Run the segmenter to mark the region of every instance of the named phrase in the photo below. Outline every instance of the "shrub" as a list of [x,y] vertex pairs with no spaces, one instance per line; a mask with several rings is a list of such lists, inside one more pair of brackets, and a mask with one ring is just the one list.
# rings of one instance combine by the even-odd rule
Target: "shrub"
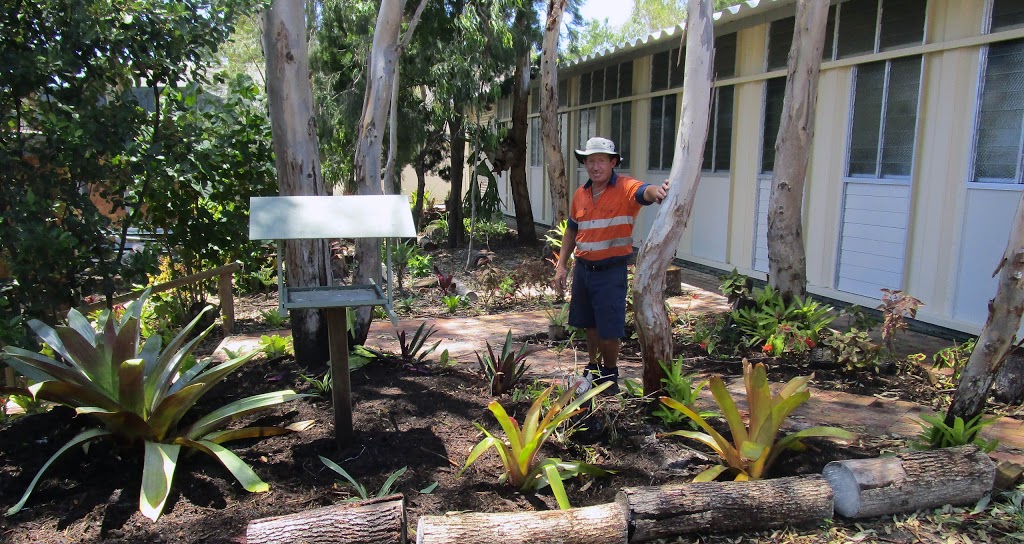
[[[666,376],[660,380],[668,397],[693,410],[701,390],[707,385],[707,381],[694,385],[694,375],[686,375],[683,371],[683,358],[680,357],[668,364],[659,360],[660,365]],[[666,405],[662,404],[651,413],[660,419],[664,425],[673,425],[685,420],[684,415],[679,411],[669,409]],[[713,412],[699,412],[700,416],[706,418],[717,415]],[[696,429],[696,423],[691,423]]]
[[877,307],[883,315],[882,337],[890,353],[894,353],[893,344],[897,332],[908,329],[907,318],[915,319],[918,308],[924,304],[914,297],[899,290],[882,289],[882,304]]
[[852,328],[846,332],[833,330],[831,334],[822,338],[822,344],[834,353],[837,364],[843,365],[847,371],[854,371],[866,369],[871,370],[876,370],[881,362],[881,346],[875,343],[867,332]]
[[763,351],[774,356],[780,356],[787,353],[803,353],[816,345],[820,334],[834,319],[831,306],[820,304],[809,297],[804,299],[795,296],[791,302],[784,301],[780,293],[769,286],[762,289],[753,289],[752,294],[755,305],[735,310],[730,314],[734,321],[746,338],[749,346],[762,345]]
[[525,364],[527,344],[524,344],[518,352],[513,351],[512,332],[510,329],[506,337],[500,356],[496,355],[489,343],[485,342],[487,349],[487,353],[483,355],[477,352],[477,357],[480,368],[489,384],[491,395],[498,396],[512,389],[528,368]]
[[983,428],[996,422],[997,418],[984,419],[981,413],[965,423],[961,417],[955,417],[953,426],[947,425],[942,417],[935,415],[921,414],[921,421],[915,422],[922,427],[922,431],[910,444],[913,449],[927,450],[968,445],[973,444],[986,453],[994,451],[999,442],[995,439],[986,440],[980,436],[980,432]]
[[293,354],[292,338],[278,335],[261,335],[259,342],[260,352],[265,353],[268,359],[275,359]]
[[163,350],[160,335],[151,336],[140,346],[140,319],[148,293],[128,307],[120,317],[105,311],[94,324],[75,310],[68,312],[68,325],[52,328],[34,319],[28,324],[55,353],[56,358],[13,347],[3,349],[10,364],[23,375],[37,382],[25,392],[33,397],[65,405],[100,421],[102,427],[87,429],[71,439],[46,462],[29,485],[20,501],[6,512],[9,516],[22,508],[45,471],[63,453],[77,446],[108,437],[120,444],[143,446],[143,470],[139,508],[146,517],[156,520],[162,512],[169,492],[181,448],[195,449],[217,458],[249,492],[264,492],[269,488],[245,462],[220,444],[233,440],[273,436],[304,429],[309,421],[287,427],[251,427],[221,431],[224,426],[242,416],[305,396],[289,390],[251,396],[228,404],[186,425],[181,424],[197,401],[215,385],[251,358],[255,352],[232,359],[211,368],[211,360],[202,361],[186,371],[181,368],[193,350],[211,330],[212,326],[196,337],[188,341],[192,329],[203,316],[197,316]]
[[562,481],[583,473],[598,476],[608,475],[607,471],[580,461],[566,462],[556,458],[539,458],[540,451],[544,444],[563,422],[585,411],[584,404],[612,384],[609,382],[593,388],[574,399],[576,385],[565,390],[548,408],[543,419],[539,416],[548,398],[555,389],[554,385],[548,387],[532,404],[526,415],[522,426],[513,418],[509,416],[500,403],[494,400],[487,405],[506,435],[504,440],[497,438],[480,425],[476,425],[485,436],[472,450],[459,474],[460,475],[486,451],[495,448],[505,469],[499,480],[505,482],[522,491],[538,490],[550,485],[561,509],[569,509],[570,505]]
[[413,277],[419,278],[428,276],[431,272],[433,268],[433,256],[425,254],[414,254],[409,258],[408,269],[410,273]]
[[725,472],[734,472],[736,481],[761,479],[779,454],[786,449],[800,449],[802,438],[820,436],[852,438],[852,434],[842,429],[820,426],[797,431],[776,441],[780,429],[788,415],[811,397],[806,385],[813,376],[796,377],[789,381],[778,394],[772,394],[763,364],[752,365],[744,358],[743,375],[749,409],[748,423],[744,423],[734,400],[719,376],[711,377],[709,386],[721,412],[728,425],[732,441],[728,440],[710,426],[703,417],[674,399],[663,397],[658,399],[664,404],[681,412],[695,422],[704,432],[678,430],[666,434],[694,439],[712,448],[724,463],[708,469],[697,476],[694,481],[712,481]]

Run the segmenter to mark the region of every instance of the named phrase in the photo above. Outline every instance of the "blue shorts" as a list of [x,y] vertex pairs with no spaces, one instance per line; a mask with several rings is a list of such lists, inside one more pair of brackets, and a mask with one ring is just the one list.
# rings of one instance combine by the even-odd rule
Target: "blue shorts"
[[627,268],[625,259],[607,264],[603,262],[590,263],[577,258],[574,268],[568,325],[581,328],[596,328],[600,339],[619,339],[625,336],[625,323],[627,276]]

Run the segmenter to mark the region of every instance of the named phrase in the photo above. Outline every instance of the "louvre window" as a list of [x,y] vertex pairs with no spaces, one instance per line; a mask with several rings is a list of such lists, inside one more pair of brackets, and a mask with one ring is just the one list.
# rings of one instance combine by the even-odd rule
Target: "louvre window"
[[788,55],[792,45],[795,23],[795,17],[784,18],[771,23],[769,29],[768,45],[767,68],[769,71],[787,68]]
[[656,91],[680,87],[682,86],[683,74],[684,69],[681,55],[685,55],[684,51],[678,48],[655,54],[652,59],[651,90]]
[[580,79],[579,105],[584,105],[609,100],[628,97],[632,94],[632,61],[622,63],[583,74]]
[[839,5],[838,18],[838,57],[842,58],[922,44],[924,39],[924,30],[927,0],[850,0]]
[[558,103],[560,107],[564,107],[568,105],[568,82],[564,80],[559,82],[558,89]]
[[709,127],[704,149],[702,169],[711,172],[727,172],[730,168],[734,86],[729,86],[715,88]]
[[735,73],[737,38],[737,34],[733,33],[715,39],[714,68],[715,77],[719,79],[733,77]]
[[676,95],[668,95],[651,98],[651,113],[649,129],[648,169],[653,171],[671,169],[675,146],[676,116]]
[[769,173],[773,171],[775,159],[775,145],[781,121],[786,82],[786,77],[771,78],[766,82],[764,114],[763,119],[761,173]]
[[579,110],[579,120],[578,141],[582,146],[589,138],[597,136],[597,108],[589,108],[587,109]]
[[625,170],[629,170],[631,127],[631,103],[626,102],[612,105],[611,110],[611,138],[616,145],[621,157],[619,168]]
[[539,113],[540,109],[540,104],[541,100],[539,87],[535,87],[531,90],[530,103],[530,113]]
[[877,21],[878,0],[851,0],[840,5],[839,20],[838,54],[839,58],[874,52]]
[[971,181],[991,183],[1022,183],[1022,138],[1024,115],[1024,39],[993,44],[988,47],[977,121],[973,171]]
[[854,177],[894,178],[910,177],[914,151],[922,58],[918,56],[904,58],[862,65],[857,67],[854,95],[853,120],[850,139],[848,175]]
[[1019,27],[1024,25],[1024,1],[1018,0],[993,0],[991,28],[993,32],[1006,30]]

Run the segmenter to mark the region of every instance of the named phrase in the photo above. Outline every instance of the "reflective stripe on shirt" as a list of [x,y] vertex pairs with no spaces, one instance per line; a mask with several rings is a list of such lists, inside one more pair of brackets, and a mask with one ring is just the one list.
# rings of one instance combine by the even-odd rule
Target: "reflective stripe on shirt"
[[615,247],[622,247],[627,246],[631,248],[633,239],[630,237],[623,238],[618,238],[596,242],[577,242],[577,247],[582,251],[594,252],[609,249]]
[[578,222],[578,230],[603,228],[620,225],[633,225],[635,221],[635,218],[631,216],[617,216],[612,218],[593,220]]

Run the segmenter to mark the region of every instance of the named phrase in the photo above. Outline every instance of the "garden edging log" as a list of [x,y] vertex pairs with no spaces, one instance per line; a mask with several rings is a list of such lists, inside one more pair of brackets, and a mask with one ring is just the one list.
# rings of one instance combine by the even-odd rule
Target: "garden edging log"
[[846,518],[869,518],[943,506],[972,504],[991,491],[995,476],[995,465],[988,455],[972,446],[918,452],[900,453],[893,457],[847,460],[830,462],[822,472],[835,492],[835,512]]
[[300,542],[315,542],[319,544],[404,544],[407,540],[404,498],[400,493],[385,497],[356,502],[341,503],[311,510],[285,515],[259,519],[250,522],[247,527],[245,540],[246,544],[290,544]]
[[599,544],[626,543],[628,536],[628,522],[625,511],[616,502],[588,507],[534,512],[496,513],[457,513],[440,516],[423,516],[419,518],[416,544],[458,543],[463,544],[525,544],[542,542],[548,544]]
[[688,483],[650,487],[626,487],[619,492],[617,500],[630,515],[633,528],[630,542],[641,542],[698,532],[726,533],[754,529],[763,529],[808,523],[816,523],[833,515],[832,490],[821,474],[756,481]]

